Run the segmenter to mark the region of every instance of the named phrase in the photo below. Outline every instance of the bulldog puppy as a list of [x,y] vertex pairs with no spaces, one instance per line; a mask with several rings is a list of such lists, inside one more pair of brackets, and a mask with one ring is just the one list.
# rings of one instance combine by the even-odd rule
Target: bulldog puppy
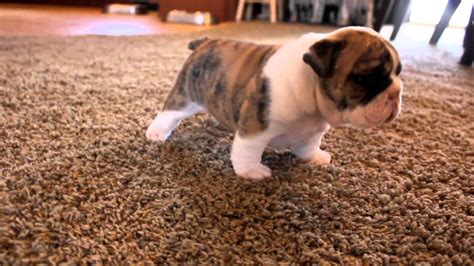
[[398,53],[392,45],[374,30],[361,27],[345,27],[328,34],[308,33],[281,46],[263,45],[227,40],[202,38],[189,43],[189,48],[194,51],[186,61],[163,107],[149,127],[146,133],[147,139],[164,142],[181,120],[201,112],[208,112],[222,124],[235,132],[231,153],[232,166],[237,175],[250,179],[261,179],[271,175],[271,170],[261,163],[262,153],[267,146],[278,148],[290,148],[300,159],[316,164],[330,164],[331,157],[329,153],[320,149],[321,138],[330,127],[349,125],[360,127],[369,127],[392,121],[397,117],[401,109],[402,82],[399,77],[401,65]]

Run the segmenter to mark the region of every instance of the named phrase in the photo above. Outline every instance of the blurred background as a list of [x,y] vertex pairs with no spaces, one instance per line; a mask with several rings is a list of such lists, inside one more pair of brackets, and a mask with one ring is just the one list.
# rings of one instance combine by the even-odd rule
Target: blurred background
[[353,25],[372,27],[400,46],[410,49],[430,44],[460,57],[466,57],[465,64],[469,65],[469,61],[473,40],[468,28],[472,28],[472,13],[474,0],[333,0],[207,0],[203,1],[185,0],[29,0],[6,1],[0,0],[0,35],[136,35],[202,31],[217,27],[227,27],[236,23],[278,23],[314,25],[314,32],[322,31],[322,27],[338,27]]

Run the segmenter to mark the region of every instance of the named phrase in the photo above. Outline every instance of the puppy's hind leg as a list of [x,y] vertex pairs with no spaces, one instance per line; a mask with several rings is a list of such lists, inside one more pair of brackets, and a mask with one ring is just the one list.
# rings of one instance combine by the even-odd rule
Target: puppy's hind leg
[[195,114],[206,111],[201,105],[196,103],[190,99],[189,94],[184,88],[184,81],[181,74],[175,86],[168,96],[162,111],[159,111],[154,119],[147,129],[146,134],[148,140],[164,142],[183,119],[187,118]]
[[149,140],[163,142],[169,137],[172,132],[179,124],[182,120],[189,117],[193,115],[205,111],[200,105],[192,102],[186,106],[179,110],[164,110],[159,112],[153,121],[149,126],[146,132],[146,136]]

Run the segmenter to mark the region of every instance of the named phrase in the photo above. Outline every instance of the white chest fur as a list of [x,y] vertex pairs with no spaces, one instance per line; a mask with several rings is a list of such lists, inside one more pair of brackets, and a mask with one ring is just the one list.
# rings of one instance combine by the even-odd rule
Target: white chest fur
[[270,121],[271,125],[269,129],[274,135],[269,142],[269,146],[276,148],[286,148],[308,142],[316,135],[321,135],[330,127],[325,119],[318,111],[316,100],[316,90],[317,82],[314,74],[310,67],[302,61],[303,55],[311,44],[325,35],[311,33],[302,36],[298,39],[283,46],[270,58],[264,69],[264,75],[269,77],[271,89]]
[[279,149],[290,148],[309,142],[313,137],[317,135],[321,135],[329,129],[329,125],[323,120],[316,117],[307,117],[290,123],[284,124],[280,123],[274,127],[281,133],[272,138],[269,143],[270,147]]

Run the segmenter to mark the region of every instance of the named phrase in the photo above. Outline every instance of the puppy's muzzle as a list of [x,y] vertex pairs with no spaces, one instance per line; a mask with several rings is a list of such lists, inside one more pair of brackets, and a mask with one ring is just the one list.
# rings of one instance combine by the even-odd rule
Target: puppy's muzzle
[[392,121],[398,116],[399,112],[400,93],[402,93],[399,91],[397,91],[392,93],[388,96],[388,100],[391,107],[391,113],[390,115],[385,122],[388,123]]

